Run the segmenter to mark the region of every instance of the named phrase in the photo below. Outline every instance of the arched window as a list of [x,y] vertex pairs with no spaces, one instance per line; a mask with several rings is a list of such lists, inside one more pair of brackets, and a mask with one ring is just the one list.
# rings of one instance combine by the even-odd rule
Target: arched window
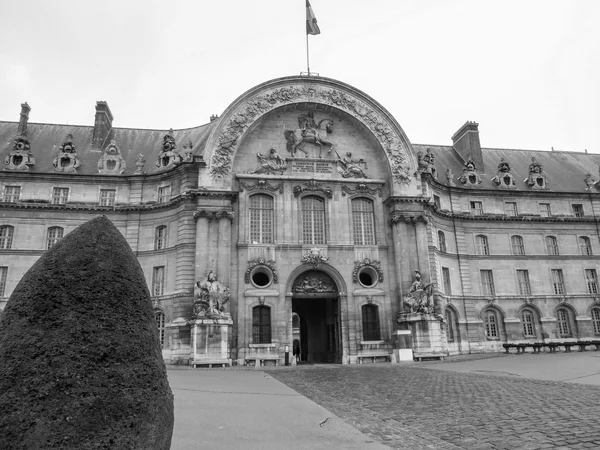
[[446,328],[446,332],[447,342],[454,342],[457,338],[458,329],[457,328],[457,320],[455,312],[448,306],[445,311]]
[[363,335],[363,340],[368,341],[376,341],[381,339],[378,310],[378,306],[370,304],[362,305],[362,313]]
[[572,337],[572,332],[570,320],[570,316],[569,311],[565,308],[558,309],[556,314],[557,320],[558,333],[560,337]]
[[351,204],[352,210],[352,217],[354,241],[354,245],[375,245],[374,215],[373,201],[363,198],[357,198],[352,200]]
[[165,339],[165,315],[163,312],[159,310],[155,310],[154,314],[156,323],[159,333],[159,341],[162,349],[163,345],[164,347]]
[[493,309],[488,309],[484,315],[484,321],[486,337],[489,339],[499,339],[498,317],[496,311],[492,310]]
[[579,239],[579,243],[580,251],[582,255],[588,255],[586,256],[592,255],[592,251],[590,239],[586,236],[580,236]]
[[0,249],[11,249],[13,240],[14,226],[5,225],[0,227]]
[[439,230],[438,233],[438,248],[440,252],[447,252],[445,236],[445,234],[443,231]]
[[556,237],[552,236],[546,236],[545,240],[546,244],[546,251],[548,255],[559,255],[559,250],[558,243]]
[[594,334],[599,335],[600,333],[600,308],[592,308],[591,312]]
[[54,245],[62,238],[64,233],[64,229],[61,227],[50,227],[49,229],[48,227],[47,240],[47,249],[49,249]]
[[511,241],[512,253],[514,255],[524,255],[525,253],[524,248],[523,239],[520,235],[515,235],[511,237]]
[[523,328],[523,333],[526,338],[536,337],[534,321],[534,316],[532,312],[528,310],[524,310],[521,315],[521,320]]
[[261,305],[259,306],[255,306],[252,311],[252,334],[253,332],[252,341],[255,344],[262,344],[271,343],[271,308],[267,306]]
[[167,227],[163,225],[164,226],[160,226],[155,229],[155,250],[159,250],[164,248],[166,247],[167,239]]
[[486,236],[484,235],[478,235],[475,237],[476,249],[476,253],[479,255],[489,255],[489,251],[488,240]]
[[303,244],[325,244],[325,207],[324,200],[318,197],[311,197],[302,198],[302,214],[303,236]]
[[250,199],[250,242],[254,244],[266,244],[273,243],[273,200],[270,196],[264,195],[253,195]]

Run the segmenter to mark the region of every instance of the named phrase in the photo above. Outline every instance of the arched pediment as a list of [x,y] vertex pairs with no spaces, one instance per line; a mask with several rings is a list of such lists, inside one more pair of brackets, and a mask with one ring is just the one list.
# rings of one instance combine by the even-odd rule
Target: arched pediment
[[415,165],[411,144],[402,129],[388,112],[374,100],[360,91],[338,81],[319,77],[294,76],[273,80],[262,84],[248,91],[233,102],[221,117],[208,139],[206,148],[210,156],[209,174],[213,181],[219,181],[226,187],[231,187],[233,161],[244,136],[260,118],[278,108],[301,104],[312,104],[322,108],[339,111],[354,118],[367,128],[381,147],[387,158],[394,187],[410,185]]

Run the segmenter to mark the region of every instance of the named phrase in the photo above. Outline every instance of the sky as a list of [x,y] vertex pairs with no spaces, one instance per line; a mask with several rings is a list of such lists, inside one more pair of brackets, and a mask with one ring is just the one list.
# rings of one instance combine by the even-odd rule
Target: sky
[[[393,115],[413,144],[451,145],[451,136],[467,121],[478,121],[482,147],[600,152],[600,0],[310,0],[322,34],[309,37],[310,71],[347,83],[371,96]],[[307,71],[305,13],[305,0],[169,0],[105,0],[96,2],[76,0],[5,0],[0,7],[0,121],[19,121],[20,103],[27,101],[31,107],[30,122],[93,125],[96,100],[107,101],[114,116],[113,126],[126,128],[179,129],[206,124],[212,114],[221,114],[239,95],[262,82]]]

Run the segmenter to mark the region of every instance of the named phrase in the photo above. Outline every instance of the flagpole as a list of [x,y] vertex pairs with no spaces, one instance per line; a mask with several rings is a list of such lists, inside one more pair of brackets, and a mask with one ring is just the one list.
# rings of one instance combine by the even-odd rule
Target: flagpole
[[307,72],[308,76],[310,76],[310,72],[309,57],[309,44],[308,33],[306,33],[306,39],[307,57]]

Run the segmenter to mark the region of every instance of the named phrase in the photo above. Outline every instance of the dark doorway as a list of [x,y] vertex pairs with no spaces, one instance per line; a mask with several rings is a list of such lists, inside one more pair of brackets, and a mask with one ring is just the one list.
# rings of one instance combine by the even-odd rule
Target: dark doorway
[[312,363],[341,363],[341,352],[340,343],[338,298],[292,298],[292,310],[300,317],[299,336],[301,353],[299,362]]

